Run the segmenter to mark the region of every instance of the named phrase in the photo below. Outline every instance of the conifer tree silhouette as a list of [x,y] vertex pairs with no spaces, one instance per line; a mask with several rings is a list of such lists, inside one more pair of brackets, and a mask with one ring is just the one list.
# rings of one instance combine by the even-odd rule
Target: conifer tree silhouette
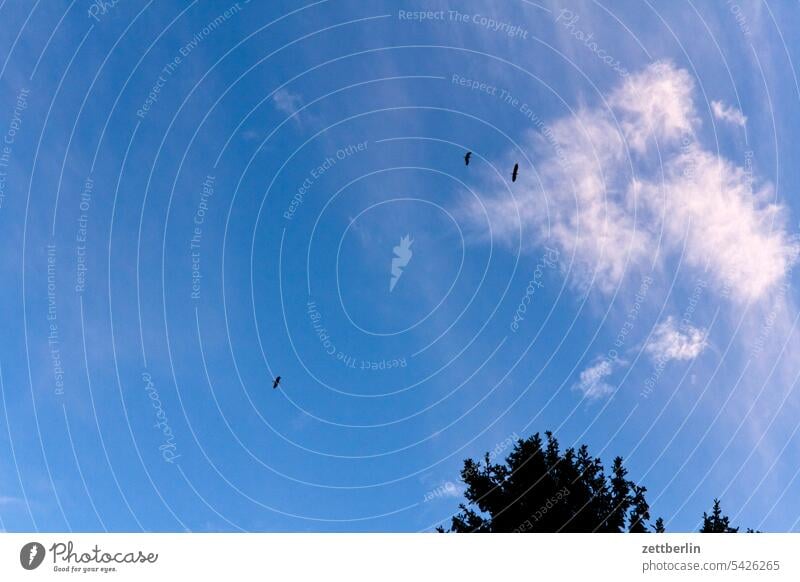
[[[488,453],[481,462],[465,459],[461,477],[466,486],[458,514],[452,517],[450,528],[436,527],[438,532],[598,532],[665,533],[664,520],[658,517],[650,530],[650,508],[646,498],[647,488],[629,480],[621,457],[614,458],[610,476],[606,475],[601,459],[591,456],[586,445],[561,451],[555,437],[548,430],[543,440],[538,433],[524,439],[518,439],[504,463],[493,463]],[[739,528],[731,527],[729,518],[722,513],[720,500],[714,499],[711,515],[704,512],[701,533],[737,533]]]
[[538,434],[517,441],[504,463],[492,463],[488,454],[480,464],[471,459],[465,460],[461,475],[466,487],[464,493],[466,503],[460,504],[458,514],[453,517],[448,532],[648,532],[649,506],[645,497],[646,489],[629,480],[621,457],[615,457],[610,477],[606,476],[601,460],[591,456],[587,447],[569,448],[562,452],[552,432],[546,432],[544,441]]
[[[649,507],[645,498],[646,488],[638,485],[633,485],[633,492],[632,509],[630,517],[630,523],[628,531],[632,533],[645,533],[649,531],[646,524],[650,517]],[[658,532],[659,522],[662,530],[658,533],[663,533],[663,520],[658,518],[655,527]]]
[[729,523],[729,518],[722,514],[720,502],[719,500],[715,498],[713,504],[712,512],[710,517],[705,511],[703,515],[703,524],[700,530],[701,533],[737,533],[739,528],[732,528]]

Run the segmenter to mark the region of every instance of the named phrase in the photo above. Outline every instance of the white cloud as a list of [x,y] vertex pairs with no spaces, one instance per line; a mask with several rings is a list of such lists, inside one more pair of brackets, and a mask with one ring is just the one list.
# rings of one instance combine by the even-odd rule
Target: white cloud
[[700,355],[707,345],[707,330],[697,328],[689,324],[683,324],[679,330],[676,326],[674,318],[670,317],[657,325],[649,341],[644,349],[655,361],[667,362],[673,360],[691,360]]
[[605,380],[609,376],[613,373],[613,366],[611,361],[607,359],[601,359],[582,371],[579,376],[579,380],[572,388],[578,390],[587,398],[591,400],[600,399],[613,393],[615,388]]
[[743,127],[744,127],[747,121],[747,117],[738,109],[732,106],[728,106],[721,101],[715,101],[717,100],[711,102],[712,111],[715,118],[719,120]]
[[[547,136],[531,132],[529,139],[542,162],[535,167],[545,188],[546,201],[540,191],[515,189],[516,200],[507,195],[498,195],[484,202],[489,213],[494,233],[501,238],[512,241],[519,231],[519,221],[541,234],[549,227],[551,241],[558,246],[567,261],[574,255],[573,273],[580,287],[587,287],[591,282],[605,291],[611,291],[624,274],[630,262],[644,258],[652,244],[649,233],[636,228],[635,217],[622,205],[614,202],[612,192],[624,186],[615,174],[605,172],[607,168],[621,168],[625,163],[625,148],[621,136],[610,119],[590,111],[580,111],[573,117],[559,119],[542,130]],[[483,208],[475,201],[470,211],[475,217],[483,217]]]
[[[630,269],[682,255],[686,266],[702,270],[719,292],[737,301],[759,300],[776,287],[795,263],[799,246],[786,232],[783,206],[774,202],[774,188],[753,178],[751,173],[697,143],[700,124],[693,105],[694,83],[686,71],[661,61],[628,78],[608,95],[609,109],[585,109],[542,126],[528,138],[542,186],[531,179],[528,191],[515,184],[515,201],[507,194],[486,197],[493,232],[512,241],[522,225],[527,244],[556,244],[565,258],[574,257],[571,273],[577,286],[586,288],[590,283],[604,292],[612,292]],[[480,209],[472,207],[475,217],[482,216]]]
[[459,498],[462,494],[463,488],[454,483],[450,481],[448,481],[441,484],[440,488],[444,497],[453,498]]
[[677,142],[684,135],[692,132],[698,122],[692,99],[694,84],[687,71],[675,68],[670,62],[658,62],[651,65],[638,74],[628,77],[621,87],[612,92],[609,102],[612,109],[619,117],[621,127],[630,147],[641,153],[647,150],[651,138],[659,141],[660,147],[665,142]]
[[774,202],[774,188],[767,183],[755,191],[747,172],[726,160],[693,144],[665,164],[663,183],[648,183],[643,189],[652,206],[661,206],[661,221],[671,242],[686,240],[685,259],[690,266],[704,269],[708,265],[709,273],[720,289],[729,289],[738,299],[755,301],[781,281],[794,263],[797,255],[797,245],[787,234],[782,225],[783,208]]
[[276,108],[283,113],[289,116],[294,115],[298,110],[302,104],[302,98],[298,95],[291,92],[284,88],[281,88],[273,94],[273,102]]
[[424,496],[424,501],[429,501],[434,499],[449,498],[458,498],[462,496],[464,488],[450,481],[442,481],[438,486],[431,490],[426,492]]

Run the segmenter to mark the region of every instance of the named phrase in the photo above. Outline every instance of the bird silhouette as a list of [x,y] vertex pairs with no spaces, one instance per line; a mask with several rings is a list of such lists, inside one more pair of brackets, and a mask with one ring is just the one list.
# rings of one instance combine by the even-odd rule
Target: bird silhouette
[[273,385],[273,389],[276,389],[279,385],[281,380],[281,376],[277,376],[274,380]]
[[515,163],[512,174],[512,182],[515,182],[517,178],[518,174],[518,171],[519,167],[518,163]]
[[468,151],[465,155],[464,157],[465,165],[469,165],[472,152],[470,151]]

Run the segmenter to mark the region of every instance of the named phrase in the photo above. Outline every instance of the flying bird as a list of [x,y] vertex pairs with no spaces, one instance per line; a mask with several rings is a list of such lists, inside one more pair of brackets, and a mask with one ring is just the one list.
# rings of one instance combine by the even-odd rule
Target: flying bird
[[281,376],[277,376],[274,380],[273,385],[273,389],[276,389],[279,385],[281,380]]
[[464,157],[465,165],[469,165],[472,152],[470,151],[468,151],[465,155]]
[[515,182],[517,178],[518,174],[518,171],[519,167],[518,163],[515,163],[512,174],[512,182]]

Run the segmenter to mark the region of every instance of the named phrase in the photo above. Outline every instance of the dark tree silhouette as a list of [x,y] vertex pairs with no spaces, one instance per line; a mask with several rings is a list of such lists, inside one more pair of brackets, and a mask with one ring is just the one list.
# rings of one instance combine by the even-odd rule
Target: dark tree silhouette
[[482,464],[467,458],[460,476],[466,485],[464,494],[467,502],[460,505],[460,512],[453,517],[449,532],[647,532],[650,516],[648,503],[645,498],[646,489],[629,480],[621,456],[614,459],[610,477],[606,476],[600,459],[592,457],[585,445],[577,449],[569,448],[562,453],[553,434],[547,431],[545,443],[538,433],[527,439],[519,439],[503,464],[492,464],[487,453]]
[[[703,524],[700,530],[701,533],[737,533],[739,528],[732,528],[729,523],[729,518],[722,513],[719,499],[714,499],[712,511],[710,517],[705,511],[703,515]],[[752,533],[752,530],[747,531]]]
[[[646,524],[650,517],[649,506],[645,498],[646,488],[638,485],[633,485],[633,498],[629,529],[630,533],[645,533],[649,531]],[[660,533],[663,533],[663,521],[659,517],[655,525],[657,529],[659,522],[662,530]]]
[[[450,528],[437,527],[438,532],[620,532],[649,533],[650,508],[645,495],[648,489],[629,480],[621,456],[614,459],[610,476],[606,475],[600,459],[590,455],[586,445],[561,452],[557,441],[551,432],[546,432],[544,441],[538,433],[524,440],[519,439],[503,464],[492,464],[488,452],[481,463],[467,458],[460,475],[466,486],[464,493],[466,503],[459,504],[459,513],[452,518]],[[722,513],[719,499],[714,499],[711,515],[704,513],[701,533],[736,533],[740,529],[731,527],[729,518]],[[652,528],[657,533],[665,533],[664,521],[659,516]]]

